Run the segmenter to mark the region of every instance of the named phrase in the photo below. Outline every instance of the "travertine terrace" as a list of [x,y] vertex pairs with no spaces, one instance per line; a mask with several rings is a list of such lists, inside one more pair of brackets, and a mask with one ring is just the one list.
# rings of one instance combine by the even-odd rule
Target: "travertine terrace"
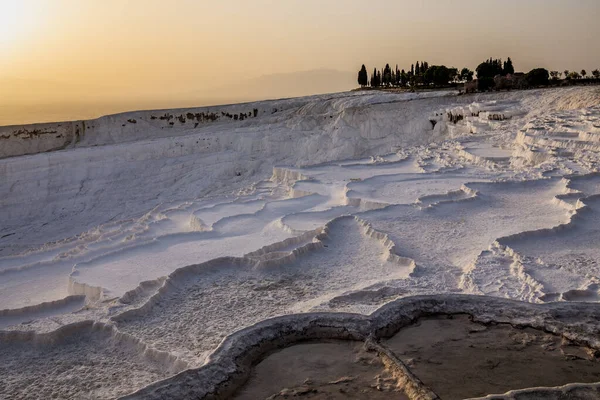
[[[130,112],[92,120],[0,128],[0,377],[0,397],[21,398],[234,398],[338,395],[341,390],[410,398],[593,398],[598,396],[599,300],[600,92],[595,86],[458,96],[452,92],[405,93],[357,92],[192,109]],[[305,357],[301,346],[314,346],[337,362],[323,368],[323,381],[309,375],[310,366],[328,362]],[[287,356],[303,378],[297,382],[293,374],[281,375],[281,387],[268,386],[261,376],[277,370]],[[531,373],[511,375],[510,364],[521,369],[526,356],[558,372],[541,377]],[[478,366],[459,388],[452,387],[454,362]],[[449,350],[433,356],[418,339],[424,338]],[[463,350],[458,345],[480,350],[482,360]],[[425,332],[442,331],[429,339]],[[482,379],[490,385],[471,384]]]

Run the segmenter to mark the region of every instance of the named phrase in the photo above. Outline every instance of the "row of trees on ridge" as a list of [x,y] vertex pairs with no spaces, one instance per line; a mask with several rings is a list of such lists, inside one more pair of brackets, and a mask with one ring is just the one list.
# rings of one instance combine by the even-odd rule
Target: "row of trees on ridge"
[[[442,87],[455,86],[459,83],[466,82],[465,89],[484,91],[494,89],[500,90],[504,89],[534,87],[558,83],[563,75],[566,81],[587,79],[587,73],[584,69],[579,72],[563,71],[549,71],[543,68],[536,68],[527,73],[515,73],[513,62],[510,57],[505,61],[491,58],[483,62],[476,68],[477,82],[472,84],[475,72],[465,67],[460,70],[456,68],[443,65],[431,65],[426,61],[417,62],[411,65],[410,70],[399,69],[398,64],[394,69],[388,64],[380,70],[375,67],[370,75],[364,63],[358,73],[358,83],[363,88],[369,86],[374,88],[385,87],[415,88]],[[590,74],[596,79],[600,79],[600,70],[596,69]]]
[[445,86],[452,82],[469,81],[473,80],[474,72],[466,68],[459,70],[453,67],[447,67],[443,65],[431,65],[426,61],[417,61],[408,71],[399,69],[398,64],[393,70],[388,63],[382,70],[374,69],[370,76],[364,64],[358,74],[358,82],[361,87],[371,86],[372,87],[401,87],[432,86],[436,87]]

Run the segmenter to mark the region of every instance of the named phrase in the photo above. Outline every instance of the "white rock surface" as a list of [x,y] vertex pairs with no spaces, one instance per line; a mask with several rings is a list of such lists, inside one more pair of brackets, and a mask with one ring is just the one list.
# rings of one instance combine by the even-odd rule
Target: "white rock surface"
[[[0,127],[0,185],[0,329],[18,336],[25,331],[47,334],[88,321],[107,325],[105,337],[123,336],[171,361],[159,368],[139,355],[134,359],[148,374],[140,380],[93,378],[94,368],[85,371],[86,378],[70,384],[77,395],[106,398],[124,394],[190,366],[200,366],[226,335],[273,316],[316,311],[342,311],[369,314],[395,299],[420,294],[461,293],[504,297],[533,303],[597,301],[600,293],[598,219],[600,128],[600,90],[592,87],[457,96],[451,92],[400,94],[358,92],[187,110],[140,111],[104,117],[96,120],[23,127]],[[10,391],[18,398],[30,398],[37,383],[23,373],[39,354],[34,350],[17,359],[7,336],[0,337],[0,362],[10,362],[10,386],[0,386],[0,398]],[[78,344],[61,360],[61,342],[49,351],[57,362],[73,366],[85,345]],[[39,132],[60,128],[73,130],[68,143]],[[67,393],[57,375],[47,393]],[[111,365],[115,353],[100,347],[97,356]],[[36,336],[26,335],[19,340],[32,341]],[[91,380],[98,386],[93,388],[82,382]]]

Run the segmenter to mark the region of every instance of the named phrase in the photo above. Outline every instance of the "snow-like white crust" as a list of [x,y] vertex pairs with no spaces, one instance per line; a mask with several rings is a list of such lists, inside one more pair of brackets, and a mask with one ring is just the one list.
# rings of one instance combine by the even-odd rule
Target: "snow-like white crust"
[[[183,110],[141,111],[108,116],[96,120],[0,128],[0,345],[7,349],[0,357],[9,385],[3,389],[27,397],[34,385],[42,396],[112,398],[125,394],[189,368],[200,368],[223,340],[242,329],[279,316],[284,332],[289,321],[329,321],[346,333],[356,323],[361,341],[389,304],[434,306],[402,298],[457,293],[512,299],[534,304],[561,302],[547,307],[591,310],[594,305],[567,304],[600,301],[600,153],[600,92],[596,86],[457,96],[455,92],[407,93],[358,92]],[[123,378],[90,365],[82,370],[73,384],[61,366],[78,364],[86,351],[77,331],[90,340],[89,351]],[[30,366],[44,353],[56,363],[47,379],[31,378]],[[502,305],[519,310],[530,305],[510,301]],[[39,341],[39,351],[17,351]],[[449,296],[467,312],[475,307]],[[123,353],[132,363],[118,366]],[[124,378],[128,371],[139,375],[139,379]],[[570,335],[562,326],[559,333]]]

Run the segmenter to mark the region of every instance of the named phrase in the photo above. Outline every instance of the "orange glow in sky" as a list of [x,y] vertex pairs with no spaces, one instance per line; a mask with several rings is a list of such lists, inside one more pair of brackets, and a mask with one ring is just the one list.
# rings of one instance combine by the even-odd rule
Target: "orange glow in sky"
[[[170,0],[0,0],[0,104],[15,107],[19,105],[125,101],[142,107],[234,101],[344,90],[356,85],[356,72],[364,62],[370,70],[374,67],[382,68],[386,62],[406,68],[419,59],[450,66],[475,68],[479,62],[490,57],[512,57],[517,69],[525,71],[538,66],[562,71],[600,68],[600,24],[596,23],[600,12],[600,0],[428,0]],[[294,73],[324,69],[312,79]],[[270,75],[290,73],[289,77]]]

